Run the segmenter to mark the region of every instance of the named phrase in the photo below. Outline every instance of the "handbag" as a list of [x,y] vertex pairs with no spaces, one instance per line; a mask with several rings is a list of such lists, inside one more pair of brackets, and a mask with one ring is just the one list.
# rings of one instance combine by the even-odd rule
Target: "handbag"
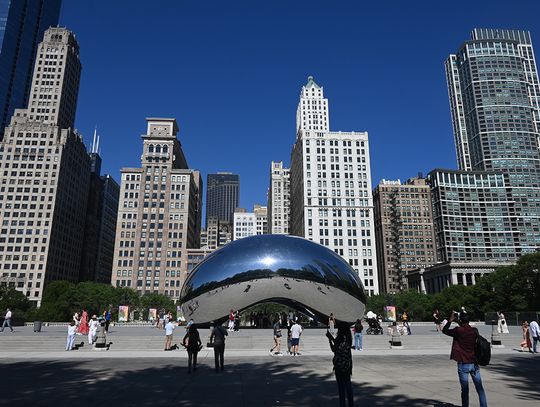
[[207,342],[206,345],[207,348],[213,348],[214,346],[214,342]]

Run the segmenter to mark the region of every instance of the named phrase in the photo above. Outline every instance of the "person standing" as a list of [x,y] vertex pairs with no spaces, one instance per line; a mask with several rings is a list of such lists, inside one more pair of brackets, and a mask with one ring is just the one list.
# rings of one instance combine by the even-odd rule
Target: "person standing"
[[233,309],[231,309],[229,314],[228,331],[230,332],[234,331],[234,313]]
[[240,314],[238,310],[237,310],[234,315],[234,331],[238,332],[240,327]]
[[360,319],[357,319],[355,324],[354,325],[354,336],[355,350],[362,351],[363,351],[363,326]]
[[469,317],[467,313],[460,313],[458,327],[450,329],[451,324],[456,318],[456,313],[452,312],[448,318],[447,322],[442,331],[446,335],[453,337],[452,348],[450,358],[457,362],[457,367],[458,375],[461,387],[461,393],[462,407],[469,407],[469,391],[468,374],[472,377],[473,382],[479,398],[480,407],[487,407],[487,401],[480,374],[480,368],[476,362],[475,349],[476,342],[478,335],[478,331],[472,328],[469,324]]
[[66,347],[66,351],[71,351],[73,348],[77,327],[75,321],[73,320],[69,322],[68,329]]
[[533,341],[532,346],[533,353],[538,353],[537,348],[537,344],[540,340],[540,327],[537,321],[533,319],[529,325],[529,333],[532,338]]
[[224,358],[225,342],[225,338],[228,334],[226,330],[220,325],[216,324],[216,326],[212,327],[210,338],[210,343],[213,343],[215,362],[215,369],[217,373],[224,370]]
[[78,328],[78,332],[82,335],[89,335],[88,314],[86,310],[87,309],[83,309],[81,316],[80,321]]
[[328,325],[328,329],[331,334],[334,335],[335,335],[335,319],[333,315],[333,313],[330,313]]
[[532,354],[532,346],[529,328],[529,325],[527,321],[524,321],[522,325],[522,335],[523,339],[521,343],[520,344],[520,351],[523,352],[525,347],[527,347],[530,353],[531,352]]
[[345,400],[347,399],[349,407],[353,407],[354,403],[351,380],[352,370],[352,356],[351,351],[352,341],[351,332],[348,326],[339,324],[337,335],[335,339],[331,333],[327,331],[326,335],[329,341],[330,347],[334,354],[333,361],[334,370],[338,386],[339,396],[339,403],[340,407],[345,407]]
[[275,348],[276,350],[273,355],[282,356],[283,356],[280,349],[281,345],[281,339],[282,335],[281,330],[281,323],[280,319],[276,319],[273,326],[273,333],[274,345],[270,350],[271,355]]
[[408,336],[409,335],[411,335],[411,329],[409,323],[409,317],[407,312],[405,310],[402,315],[402,318],[403,326],[406,327]]
[[169,320],[165,326],[165,351],[170,351],[171,349],[172,342],[174,329],[175,329],[175,325],[172,320]]
[[1,332],[3,332],[6,326],[10,328],[11,332],[13,332],[12,324],[11,323],[12,317],[12,313],[10,309],[8,308],[7,307],[6,312],[0,333]]
[[80,320],[81,318],[79,313],[77,312],[75,312],[73,316],[73,321],[75,322],[76,330],[76,334],[80,335],[79,330]]
[[188,373],[191,373],[193,366],[193,372],[195,372],[197,368],[197,356],[202,346],[199,333],[197,329],[194,325],[190,325],[189,329],[184,337],[182,342],[183,346],[187,349],[188,355]]
[[441,326],[441,320],[440,313],[438,309],[435,309],[434,313],[433,314],[433,320],[436,327],[436,332],[440,332],[442,331]]
[[498,333],[507,334],[509,333],[506,320],[504,315],[501,310],[498,313],[497,311],[498,321]]
[[99,324],[98,319],[97,321],[97,316],[94,314],[90,320],[88,324],[88,341],[89,345],[92,345],[96,339],[97,331]]
[[299,350],[299,343],[300,337],[303,331],[301,326],[298,322],[298,320],[296,320],[294,324],[291,328],[291,351],[293,356],[298,356],[300,355]]

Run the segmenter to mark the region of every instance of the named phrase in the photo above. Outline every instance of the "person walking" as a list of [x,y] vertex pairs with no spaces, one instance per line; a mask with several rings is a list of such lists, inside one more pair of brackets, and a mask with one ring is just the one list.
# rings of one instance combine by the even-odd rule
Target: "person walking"
[[340,407],[345,407],[347,398],[349,407],[354,406],[353,394],[351,381],[352,369],[352,356],[351,351],[352,341],[351,332],[348,325],[339,324],[337,335],[335,339],[328,329],[326,334],[331,349],[334,354],[333,361],[334,371],[338,385],[339,399],[339,403]]
[[291,349],[292,351],[291,334],[291,330],[293,323],[291,318],[287,319],[287,351],[289,355],[292,355]]
[[294,324],[291,328],[291,351],[293,356],[298,356],[300,355],[299,350],[299,341],[303,330],[297,319]]
[[354,338],[355,350],[362,351],[363,351],[363,326],[360,319],[357,319],[354,325]]
[[88,341],[89,345],[92,345],[96,339],[97,331],[99,324],[98,320],[96,315],[94,314],[90,320],[88,324]]
[[215,362],[215,367],[216,373],[224,370],[224,360],[225,340],[225,336],[229,336],[227,332],[221,325],[215,324],[217,325],[212,327],[210,338],[210,343],[213,343]]
[[404,311],[402,314],[402,321],[403,325],[407,330],[407,335],[411,335],[412,334],[409,322],[409,317],[407,311]]
[[282,356],[283,356],[280,349],[281,347],[281,339],[282,335],[281,330],[281,323],[280,319],[276,319],[273,326],[273,333],[274,345],[270,350],[271,355],[275,348],[276,350],[273,355]]
[[505,334],[509,334],[509,332],[506,320],[504,315],[501,310],[500,312],[497,312],[498,320],[498,333]]
[[438,309],[435,309],[435,310],[432,316],[433,316],[433,320],[436,327],[436,332],[441,332],[442,330],[440,313]]
[[191,373],[193,367],[193,372],[195,372],[197,368],[197,357],[198,353],[202,347],[199,333],[197,329],[194,325],[190,325],[188,330],[182,341],[183,346],[187,349],[188,355],[188,373]]
[[108,334],[109,327],[111,320],[112,316],[111,311],[110,309],[107,309],[103,314],[105,321],[105,334]]
[[328,327],[329,332],[333,335],[335,335],[335,319],[333,315],[333,313],[330,313],[328,325],[329,329]]
[[469,407],[469,391],[468,374],[472,377],[473,382],[479,398],[480,407],[487,407],[487,401],[480,374],[480,368],[476,362],[475,347],[478,336],[478,331],[469,325],[469,317],[467,313],[460,313],[458,327],[450,329],[451,324],[456,318],[457,314],[453,311],[449,316],[446,324],[443,328],[442,332],[446,335],[453,337],[452,348],[450,358],[457,362],[457,367],[458,375],[461,387],[461,393],[462,407]]
[[5,327],[9,327],[11,331],[12,332],[13,332],[12,323],[11,325],[12,315],[12,311],[8,308],[7,307],[6,312],[0,333],[1,332],[3,332]]
[[171,349],[172,342],[174,329],[175,329],[175,325],[172,319],[165,324],[165,351],[170,351]]
[[68,326],[67,338],[66,347],[66,351],[71,351],[73,348],[77,328],[76,324],[74,320],[71,320]]
[[529,325],[529,333],[532,338],[533,342],[532,345],[532,349],[533,353],[538,353],[537,348],[537,344],[540,340],[540,327],[537,321],[536,320],[532,320]]
[[532,346],[529,328],[529,325],[527,321],[524,321],[522,325],[522,335],[523,339],[521,343],[520,344],[520,351],[523,352],[525,347],[532,353]]

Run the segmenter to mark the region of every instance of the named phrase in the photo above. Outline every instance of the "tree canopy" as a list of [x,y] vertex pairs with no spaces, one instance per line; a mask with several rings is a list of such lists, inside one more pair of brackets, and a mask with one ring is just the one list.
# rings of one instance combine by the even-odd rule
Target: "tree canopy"
[[414,291],[409,291],[397,294],[382,294],[368,297],[367,304],[367,310],[371,310],[379,315],[383,314],[383,307],[387,305],[393,305],[397,307],[398,312],[407,311],[410,317],[415,320],[430,320],[434,309],[438,309],[445,315],[453,310],[458,310],[463,307],[476,318],[482,319],[486,313],[498,311],[540,311],[540,253],[535,253],[522,256],[516,264],[511,266],[501,267],[494,272],[477,279],[476,285],[472,286],[455,285],[447,287],[441,292],[433,295],[421,294]]

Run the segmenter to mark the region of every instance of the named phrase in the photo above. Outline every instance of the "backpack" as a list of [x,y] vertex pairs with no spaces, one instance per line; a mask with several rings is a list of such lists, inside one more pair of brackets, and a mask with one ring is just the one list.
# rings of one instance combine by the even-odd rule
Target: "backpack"
[[346,374],[351,374],[352,370],[352,358],[350,352],[350,346],[345,339],[336,344],[335,350],[335,354],[333,359],[334,369],[337,373]]
[[355,333],[361,333],[363,331],[363,327],[362,324],[358,323],[354,325],[354,329]]
[[489,365],[491,356],[491,347],[489,341],[480,335],[477,329],[475,327],[475,331],[477,336],[475,344],[475,351],[476,363],[481,366],[485,366]]

